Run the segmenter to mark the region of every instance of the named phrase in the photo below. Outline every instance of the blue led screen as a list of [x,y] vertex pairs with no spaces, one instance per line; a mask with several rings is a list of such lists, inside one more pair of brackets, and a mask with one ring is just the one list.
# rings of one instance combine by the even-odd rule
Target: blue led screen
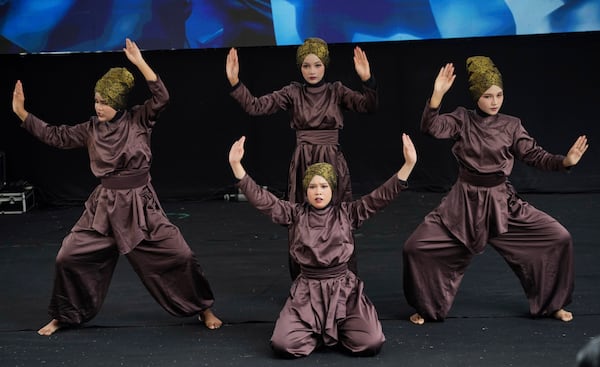
[[415,40],[596,31],[600,30],[600,0],[349,0],[97,0],[0,0],[0,53],[87,52],[121,50],[126,37],[134,38],[143,49],[171,49],[290,45],[300,44],[307,37],[318,36],[331,43]]

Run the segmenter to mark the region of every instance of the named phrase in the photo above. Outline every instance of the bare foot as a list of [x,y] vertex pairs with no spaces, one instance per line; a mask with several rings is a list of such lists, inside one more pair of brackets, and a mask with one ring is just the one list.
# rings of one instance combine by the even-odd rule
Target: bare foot
[[424,318],[419,314],[417,313],[412,314],[409,319],[413,324],[420,325],[424,324],[425,322]]
[[208,308],[201,312],[199,319],[204,322],[205,326],[210,329],[217,329],[221,327],[222,325],[222,321],[218,318],[216,316],[211,310],[212,309]]
[[573,318],[573,316],[571,312],[567,311],[564,309],[560,309],[553,314],[553,317],[561,321],[568,322],[572,320]]
[[54,319],[40,329],[38,330],[38,334],[41,335],[45,336],[49,336],[56,332],[56,331],[62,327],[62,326],[58,320]]

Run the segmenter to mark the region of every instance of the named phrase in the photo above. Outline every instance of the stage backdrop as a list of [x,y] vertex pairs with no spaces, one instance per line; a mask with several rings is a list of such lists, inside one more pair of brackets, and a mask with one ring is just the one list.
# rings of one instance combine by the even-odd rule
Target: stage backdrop
[[[600,100],[600,58],[597,53],[600,32],[572,32],[556,34],[370,42],[334,43],[330,45],[331,63],[326,73],[326,80],[341,80],[350,87],[359,88],[360,84],[353,67],[353,48],[358,44],[366,51],[378,86],[380,101],[378,112],[371,115],[346,114],[346,125],[341,134],[341,144],[349,164],[355,195],[366,193],[392,175],[402,163],[401,132],[413,136],[420,159],[410,182],[411,190],[446,191],[456,178],[456,165],[450,152],[451,142],[435,140],[418,132],[420,116],[440,67],[449,61],[456,64],[457,80],[444,101],[441,111],[450,111],[460,104],[473,108],[467,89],[465,59],[472,55],[489,55],[503,72],[506,97],[502,112],[520,117],[527,130],[550,152],[565,154],[579,134],[587,134],[592,145],[581,163],[569,173],[549,173],[517,165],[510,179],[521,192],[591,192],[600,190],[600,157],[597,144],[600,126],[596,109]],[[229,170],[227,155],[231,143],[242,135],[247,135],[246,167],[259,183],[280,194],[286,191],[288,163],[296,140],[285,112],[263,117],[248,117],[229,95],[230,88],[225,75],[225,59],[229,48],[211,48],[144,51],[144,55],[165,82],[171,94],[171,102],[153,132],[153,181],[162,199],[221,200],[224,194],[233,192],[234,179]],[[5,99],[4,108],[0,109],[0,151],[6,152],[8,181],[25,180],[35,186],[40,201],[52,205],[82,203],[98,181],[90,174],[87,154],[84,150],[60,151],[38,142],[19,126],[19,121],[11,111],[10,102],[15,81],[21,79],[25,89],[27,109],[48,122],[73,124],[87,120],[94,113],[93,90],[96,81],[109,67],[130,66],[138,80],[130,102],[140,102],[149,95],[141,75],[131,66],[122,51],[96,53],[18,54],[1,54],[0,93]],[[302,77],[295,64],[296,46],[239,47],[240,79],[257,95],[276,90]]]

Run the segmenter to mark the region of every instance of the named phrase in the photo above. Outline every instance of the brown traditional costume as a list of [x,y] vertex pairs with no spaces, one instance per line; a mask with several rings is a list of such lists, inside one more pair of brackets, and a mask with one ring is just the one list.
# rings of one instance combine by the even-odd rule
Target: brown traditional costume
[[286,356],[298,357],[307,355],[320,345],[337,346],[356,355],[373,355],[379,352],[385,340],[375,307],[364,293],[364,283],[356,274],[349,270],[347,265],[354,251],[354,240],[352,232],[363,224],[363,222],[390,203],[406,186],[405,182],[398,179],[395,175],[374,191],[358,200],[349,202],[333,203],[322,209],[316,209],[307,203],[300,204],[281,200],[259,186],[246,174],[237,184],[251,204],[270,217],[274,223],[290,226],[290,256],[301,266],[301,272],[292,284],[289,295],[276,323],[270,343],[276,352]]
[[[160,79],[147,82],[152,96],[142,104],[118,113],[112,121],[101,123],[95,115],[89,121],[73,125],[49,125],[30,113],[22,125],[28,131],[44,143],[60,149],[87,148],[90,160],[90,168],[100,182],[85,203],[85,211],[64,240],[56,259],[54,288],[49,308],[50,317],[64,324],[80,324],[89,320],[97,314],[104,300],[120,253],[125,255],[150,293],[165,310],[176,316],[196,315],[213,305],[214,299],[211,289],[193,253],[176,226],[171,223],[162,209],[149,174],[152,157],[150,145],[150,136],[157,119],[169,100],[169,93]],[[133,77],[129,79],[126,70],[111,69],[96,85],[96,90],[111,107],[120,110],[125,107],[126,94],[133,85]]]
[[[429,213],[403,245],[404,292],[408,302],[425,320],[443,320],[450,310],[464,273],[474,256],[484,251],[486,244],[491,245],[505,260],[518,277],[528,299],[531,316],[550,316],[571,302],[574,285],[572,238],[568,231],[554,218],[535,208],[520,197],[508,180],[516,159],[539,169],[549,171],[565,171],[563,164],[564,156],[548,153],[528,134],[518,118],[503,114],[488,115],[479,110],[470,110],[460,107],[450,113],[440,114],[439,108],[430,108],[428,100],[421,119],[421,130],[437,139],[453,139],[452,151],[459,164],[458,179],[438,207]],[[492,85],[502,87],[502,80],[498,70],[487,56],[468,58],[470,90],[475,101]]]

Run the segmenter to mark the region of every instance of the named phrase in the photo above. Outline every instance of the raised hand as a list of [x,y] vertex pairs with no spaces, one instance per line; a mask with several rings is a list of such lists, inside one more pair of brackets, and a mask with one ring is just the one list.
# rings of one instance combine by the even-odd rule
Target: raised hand
[[434,85],[434,93],[438,92],[442,94],[442,95],[446,93],[450,88],[455,80],[456,76],[454,72],[454,67],[452,63],[448,63],[440,69],[439,73],[435,80]]
[[449,90],[453,83],[456,77],[454,70],[454,66],[452,63],[448,63],[441,68],[435,80],[434,85],[433,91],[430,102],[430,106],[433,108],[437,108],[440,105],[444,95]]
[[354,55],[353,60],[354,58],[355,69],[358,75],[363,82],[369,80],[371,77],[370,66],[366,54],[360,47],[356,46],[354,50]]
[[129,61],[137,67],[143,75],[146,80],[151,81],[157,81],[158,77],[151,67],[145,61],[140,50],[135,42],[127,38],[125,47],[123,50]]
[[236,48],[231,48],[227,56],[226,63],[226,71],[227,77],[231,85],[232,86],[236,85],[239,81],[239,64],[237,52]]
[[402,136],[403,148],[403,152],[404,158],[406,163],[414,166],[416,164],[417,160],[417,153],[413,143],[408,134],[403,133]]
[[22,83],[19,79],[15,85],[14,92],[13,90],[12,107],[13,111],[23,122],[28,114],[24,106],[25,98]]
[[579,136],[573,145],[569,150],[566,156],[563,161],[563,165],[566,167],[569,167],[577,165],[579,161],[589,147],[586,135],[581,135],[583,136]]
[[128,38],[126,40],[126,45],[123,49],[129,61],[133,63],[134,65],[138,66],[140,62],[144,62],[141,52],[138,47],[136,43]]
[[242,165],[241,161],[244,155],[244,150],[245,136],[243,136],[234,142],[230,149],[229,156],[229,162],[233,172],[234,176],[238,179],[242,179],[245,175],[245,170]]
[[403,148],[403,152],[405,163],[397,173],[397,177],[403,181],[407,181],[417,161],[417,155],[416,150],[412,141],[407,134],[403,133],[402,136]]

